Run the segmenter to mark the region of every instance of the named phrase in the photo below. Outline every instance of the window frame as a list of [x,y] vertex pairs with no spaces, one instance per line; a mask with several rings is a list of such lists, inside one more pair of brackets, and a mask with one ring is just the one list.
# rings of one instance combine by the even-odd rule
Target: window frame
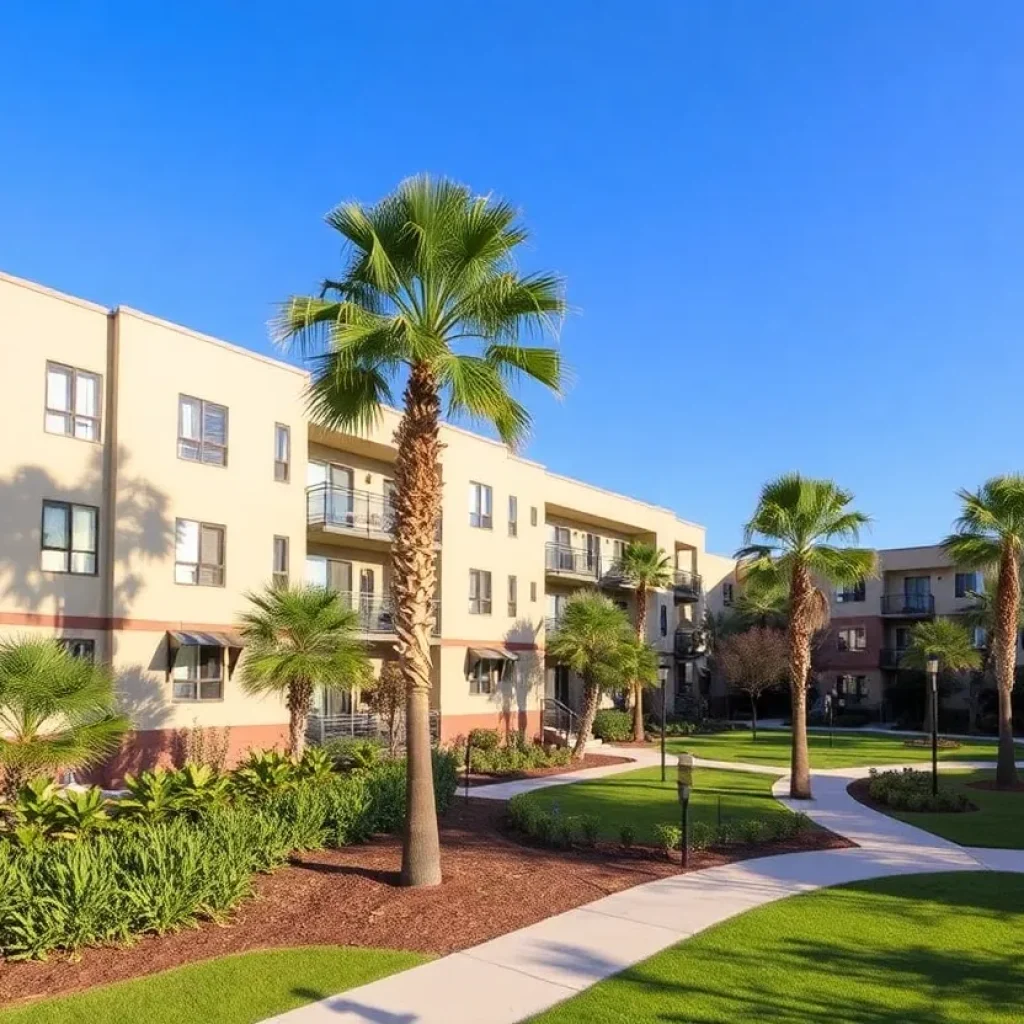
[[[469,694],[474,695],[492,695],[499,689],[504,677],[506,661],[498,659],[478,658],[470,667],[467,677],[469,684]],[[481,672],[481,666],[486,666],[486,672]],[[486,686],[483,682],[486,677]]]
[[[225,588],[226,584],[226,539],[227,525],[189,519],[182,517],[175,517],[175,569],[174,576],[176,585]],[[178,523],[196,523],[198,528],[197,539],[197,562],[189,562],[179,561],[177,554]],[[202,532],[204,528],[221,530],[221,540],[220,547],[222,558],[220,566],[202,562]],[[219,569],[220,573],[220,581],[216,583],[201,583],[201,571],[203,567]],[[196,571],[196,581],[186,581],[178,578],[178,566],[194,566]]]
[[[225,648],[215,645],[181,646],[175,654],[175,661],[170,674],[172,703],[193,704],[201,704],[223,702],[224,698],[225,666]],[[174,674],[178,667],[177,661],[183,651],[198,651],[196,658],[195,676],[178,677]],[[219,676],[202,678],[202,651],[213,650],[220,652],[217,661],[220,671]],[[202,684],[214,682],[219,684],[218,696],[202,696]],[[190,697],[179,696],[176,691],[178,686],[183,683],[192,683],[194,696]]]
[[861,580],[851,587],[847,586],[841,590],[837,591],[835,595],[837,603],[847,604],[852,603],[864,603],[866,600],[866,584],[864,580]]
[[537,603],[537,583],[534,581],[530,581],[530,603]]
[[[274,535],[272,550],[272,581],[274,586],[285,590],[289,586],[290,576],[290,538],[283,535]],[[278,569],[278,548],[279,542],[283,542],[283,569]]]
[[[469,571],[469,615],[491,615],[493,604],[493,583],[491,571],[472,568]],[[483,597],[483,584],[486,580],[487,597]],[[474,598],[474,579],[476,583],[476,595]]]
[[530,523],[531,527],[536,527],[538,524],[538,511],[536,506],[530,506]]
[[[103,375],[54,360],[46,360],[44,375],[44,432],[56,436],[61,436],[92,443],[102,443],[103,396]],[[51,369],[70,373],[69,398],[69,409],[63,410],[49,406],[49,380]],[[78,376],[86,376],[96,380],[98,416],[91,416],[76,411]],[[94,423],[96,436],[91,438],[79,436],[76,431],[78,419]],[[71,428],[60,431],[50,429],[47,421],[51,415],[64,417],[66,426]]]
[[[954,597],[957,599],[969,598],[971,594],[976,594],[981,593],[981,574],[976,571],[959,573],[955,573],[954,584]],[[969,581],[969,585],[965,585],[962,589],[960,584],[961,580]]]
[[722,602],[724,607],[732,606],[734,599],[734,584],[731,582],[723,582],[722,587]]
[[659,631],[661,637],[667,637],[668,633],[668,610],[666,604],[661,604],[659,610]]
[[[65,651],[70,657],[86,660],[91,664],[96,664],[95,659],[96,643],[95,639],[80,637],[59,637],[57,642]],[[72,648],[78,645],[83,645],[88,653],[76,653]]]
[[[471,528],[475,528],[493,530],[493,487],[480,482],[469,480],[471,507],[469,513],[469,524]],[[485,493],[487,498],[486,505],[490,512],[483,513]]]
[[[289,425],[275,422],[274,431],[274,481],[282,483],[290,483],[291,453],[291,430]],[[278,446],[279,434],[282,430],[285,440],[285,459],[278,458]]]
[[[59,499],[44,499],[41,504],[40,555],[40,571],[55,574],[94,577],[98,576],[100,567],[99,552],[99,507],[82,503],[70,502]],[[67,548],[45,544],[45,524],[47,507],[64,509],[66,516],[66,524]],[[74,509],[88,510],[93,516],[93,549],[75,549],[74,544]],[[57,551],[65,554],[65,569],[44,568],[42,564],[42,553],[47,551]],[[74,554],[92,555],[94,567],[91,572],[76,571],[72,567]]]
[[[862,626],[846,626],[841,628],[837,629],[836,635],[837,639],[837,650],[843,653],[853,653],[865,651],[867,647],[866,627]],[[844,634],[850,634],[854,634],[854,641],[859,637],[860,643],[854,642],[852,645],[849,640],[844,638]]]
[[508,495],[508,535],[514,538],[518,537],[518,506],[517,495]]
[[[178,398],[177,425],[177,457],[183,461],[218,468],[228,468],[229,433],[229,406],[184,393],[179,393]],[[207,440],[205,434],[206,407],[222,408],[224,415],[224,444]],[[182,435],[182,407],[185,402],[199,402],[199,438],[189,438]],[[220,450],[224,460],[220,462],[207,460],[204,456],[208,446],[215,450]],[[198,446],[196,457],[183,454],[182,442]]]
[[515,618],[518,613],[518,585],[517,576],[510,574],[507,579],[507,613],[510,618]]

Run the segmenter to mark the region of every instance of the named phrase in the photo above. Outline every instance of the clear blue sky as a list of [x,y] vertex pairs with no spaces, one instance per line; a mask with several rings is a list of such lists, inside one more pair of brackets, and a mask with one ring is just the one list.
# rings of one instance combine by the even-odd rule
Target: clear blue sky
[[710,548],[731,551],[763,480],[788,469],[837,478],[876,520],[869,541],[882,547],[934,541],[946,531],[957,508],[952,490],[1021,467],[1021,384],[1024,366],[1024,4],[1013,2],[666,0],[646,4],[555,1],[292,3],[101,4],[7,4],[0,39],[0,268],[106,304],[127,304],[266,352],[271,305],[293,291],[307,291],[337,266],[337,245],[321,216],[342,198],[373,200],[414,171],[445,173],[520,204],[535,235],[527,264],[564,273],[575,314],[561,340],[577,381],[561,403],[529,389],[537,427],[527,452],[553,469],[671,507],[708,527]]

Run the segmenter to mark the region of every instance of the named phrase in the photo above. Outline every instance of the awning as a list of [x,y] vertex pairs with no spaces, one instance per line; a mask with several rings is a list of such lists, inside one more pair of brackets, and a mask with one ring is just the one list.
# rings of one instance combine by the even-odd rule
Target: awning
[[168,642],[173,647],[212,646],[235,649],[240,649],[244,646],[237,634],[214,632],[168,631]]
[[515,661],[519,660],[517,654],[503,648],[469,648],[469,656],[480,660]]

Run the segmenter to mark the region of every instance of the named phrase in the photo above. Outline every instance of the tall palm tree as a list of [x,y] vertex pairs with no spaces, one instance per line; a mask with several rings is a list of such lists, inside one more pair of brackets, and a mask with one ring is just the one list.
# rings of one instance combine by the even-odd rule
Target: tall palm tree
[[383,404],[392,402],[392,382],[405,379],[402,416],[394,437],[396,448],[392,576],[398,656],[407,684],[407,808],[401,879],[407,885],[437,885],[441,878],[437,820],[433,792],[429,726],[431,601],[437,581],[433,545],[441,506],[439,423],[442,397],[447,397],[448,412],[491,424],[505,443],[516,446],[529,430],[530,414],[510,393],[510,385],[525,375],[558,392],[563,378],[558,351],[524,343],[531,335],[553,330],[566,310],[560,278],[544,273],[523,275],[516,268],[513,256],[529,235],[511,205],[491,197],[475,196],[463,185],[422,176],[403,182],[395,192],[371,206],[348,202],[331,211],[326,220],[343,238],[346,259],[339,278],[325,280],[319,296],[290,298],[283,306],[275,327],[277,339],[316,359],[309,400],[314,417],[330,428],[361,431],[378,421]]
[[303,753],[307,723],[316,689],[347,691],[373,676],[365,647],[358,639],[358,612],[344,605],[337,592],[316,586],[281,587],[268,585],[263,591],[246,595],[251,607],[240,618],[240,632],[245,644],[245,655],[240,669],[243,689],[252,694],[276,693],[284,696],[289,713],[289,754],[296,759]]
[[870,521],[866,515],[850,508],[854,496],[830,480],[809,479],[794,473],[784,475],[764,485],[755,512],[744,528],[744,547],[737,553],[741,575],[756,588],[772,588],[788,584],[789,602],[788,635],[792,708],[792,740],[790,794],[793,798],[810,799],[811,791],[806,724],[806,693],[813,633],[828,621],[828,599],[816,583],[821,580],[834,585],[856,582],[876,573],[876,554],[868,549],[837,546],[834,541],[858,541],[860,529]]
[[999,743],[996,777],[997,788],[1012,788],[1017,781],[1012,723],[1012,689],[1014,684],[1016,661],[1016,643],[1021,597],[1021,559],[1024,546],[1024,476],[1010,475],[989,479],[975,492],[960,489],[957,493],[962,505],[961,513],[954,524],[954,533],[944,540],[943,547],[957,566],[996,572],[994,626],[992,640],[992,652],[998,693]]
[[[982,656],[973,643],[973,639],[965,626],[950,619],[940,618],[933,621],[917,623],[912,629],[910,635],[911,644],[901,658],[901,666],[925,671],[928,661],[933,657],[937,659],[941,670],[956,672],[978,669],[982,664]],[[924,731],[931,729],[932,714],[939,709],[932,709],[933,694],[928,686],[925,704]]]
[[[626,544],[621,558],[620,569],[624,581],[636,589],[636,631],[640,642],[646,642],[647,603],[650,591],[665,588],[672,582],[672,570],[670,560],[663,550],[652,544],[638,541]],[[642,697],[643,685],[638,678],[632,686],[634,740],[641,743],[644,739],[643,702]]]
[[547,652],[553,659],[564,664],[584,680],[584,702],[572,756],[574,760],[581,758],[590,733],[603,689],[618,688],[624,683],[624,672],[632,668],[646,672],[639,655],[631,666],[629,652],[624,649],[638,642],[625,612],[604,595],[591,591],[580,591],[568,599],[557,629],[547,640]]
[[13,798],[22,785],[37,775],[90,767],[114,752],[130,724],[127,718],[116,712],[113,681],[107,668],[73,656],[54,640],[18,638],[0,642],[0,770],[4,798]]
[[780,579],[761,581],[755,579],[747,581],[741,593],[734,602],[733,611],[747,629],[754,627],[777,629],[785,629],[787,623],[789,598],[788,589],[788,580]]

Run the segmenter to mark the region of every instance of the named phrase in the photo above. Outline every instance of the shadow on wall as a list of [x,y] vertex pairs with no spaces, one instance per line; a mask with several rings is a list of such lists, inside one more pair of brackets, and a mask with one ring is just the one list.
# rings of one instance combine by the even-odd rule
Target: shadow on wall
[[[540,653],[536,648],[539,624],[520,617],[504,635],[506,645],[533,645],[533,649],[512,649],[519,659],[512,663],[500,685],[491,695],[491,701],[497,705],[501,727],[507,736],[517,733],[526,737],[530,729],[529,712],[539,714],[543,692],[543,665]],[[536,724],[536,730],[539,736],[539,719]]]

